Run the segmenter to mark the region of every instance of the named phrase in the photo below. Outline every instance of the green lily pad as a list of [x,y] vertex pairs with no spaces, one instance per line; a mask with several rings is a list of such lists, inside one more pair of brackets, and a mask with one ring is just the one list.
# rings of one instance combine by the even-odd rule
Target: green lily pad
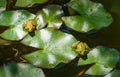
[[34,65],[47,68],[52,68],[56,66],[58,64],[62,62],[66,63],[67,62],[68,62],[76,57],[78,55],[74,52],[74,48],[73,50],[72,46],[74,42],[75,44],[76,40],[72,35],[67,34],[55,29],[51,28],[45,28],[47,29],[43,29],[39,31],[37,31],[36,30],[35,35],[36,36],[32,37],[28,35],[23,41],[22,39],[22,43],[24,43],[26,45],[32,46],[38,48],[42,49],[43,50],[39,50],[30,54],[24,55],[23,57],[27,60]]
[[93,28],[91,23],[87,22],[86,18],[83,16],[71,16],[67,17],[63,17],[62,19],[64,20],[65,24],[68,24],[66,25],[73,29],[77,31],[84,32],[86,32],[92,30]]
[[3,7],[7,6],[6,5],[6,0],[0,0],[0,8]]
[[110,14],[108,13],[107,13],[102,4],[93,2],[89,0],[76,0],[69,2],[67,5],[76,11],[81,15],[77,16],[73,16],[65,17],[62,18],[66,25],[73,29],[77,31],[87,32],[94,29],[94,30],[98,30],[105,27],[109,26],[112,22],[113,20]]
[[32,19],[36,16],[24,10],[18,10],[16,11],[4,11],[0,13],[0,19],[3,19],[1,20],[0,21],[0,25],[5,26],[11,27],[5,31],[1,34],[0,35],[2,38],[9,40],[19,40],[23,38],[27,33],[27,32],[23,30],[23,25],[27,20]]
[[43,72],[40,68],[36,68],[29,64],[17,63],[19,64],[14,63],[10,63],[5,65],[1,67],[0,68],[0,77],[45,77],[45,76]]
[[41,4],[47,2],[49,0],[17,0],[16,5],[17,6],[30,6],[37,3],[37,4]]
[[108,48],[101,46],[97,46],[97,47],[90,51],[87,56],[88,56],[88,59],[85,60],[81,59],[80,58],[79,65],[82,65],[94,63],[96,64],[90,68],[86,73],[86,74],[95,75],[104,75],[111,71],[115,66],[119,60],[120,58],[120,53],[116,50],[112,48]]
[[119,77],[120,75],[120,70],[115,69],[115,70],[103,77]]
[[44,25],[48,24],[48,27],[54,27],[58,29],[61,25],[62,24],[61,17],[63,13],[63,11],[62,11],[60,6],[56,5],[49,5],[47,6],[40,11],[38,13],[36,18],[37,20],[37,22],[39,26],[37,27],[41,26],[40,27],[46,26]]
[[0,0],[0,13],[5,10],[6,4],[6,0]]
[[6,9],[2,7],[1,7],[0,8],[0,13]]

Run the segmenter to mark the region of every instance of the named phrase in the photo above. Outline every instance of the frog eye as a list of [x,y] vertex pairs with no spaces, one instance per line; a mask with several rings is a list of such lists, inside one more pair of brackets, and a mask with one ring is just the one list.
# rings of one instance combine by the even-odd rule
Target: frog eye
[[31,32],[35,30],[36,28],[36,24],[33,20],[30,20],[26,21],[23,25],[23,29],[24,29],[29,32]]

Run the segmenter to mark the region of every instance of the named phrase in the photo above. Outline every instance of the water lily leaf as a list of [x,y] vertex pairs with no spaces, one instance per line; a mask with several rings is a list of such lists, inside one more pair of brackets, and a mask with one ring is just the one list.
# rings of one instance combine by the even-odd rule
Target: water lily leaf
[[120,70],[115,69],[115,70],[103,77],[119,77],[120,75]]
[[36,4],[41,4],[47,2],[49,0],[17,0],[16,6],[28,6],[38,3]]
[[111,71],[115,66],[119,60],[120,58],[120,56],[118,55],[120,55],[118,51],[112,48],[107,48],[102,46],[98,46],[92,50],[88,53],[88,59],[85,60],[81,59],[80,58],[79,65],[81,65],[93,63],[97,63],[87,71],[86,74],[95,75],[104,75]]
[[54,67],[61,62],[64,62],[65,63],[73,59],[77,54],[75,53],[73,47],[72,49],[72,44],[76,42],[77,40],[71,35],[67,34],[55,29],[51,28],[46,28],[39,31],[36,31],[35,34],[35,35],[36,36],[32,37],[28,35],[24,40],[23,38],[22,43],[26,44],[27,45],[42,49],[44,50],[39,50],[33,53],[25,55],[23,57],[30,62],[35,65],[42,67],[48,68],[52,68]]
[[27,32],[23,30],[23,25],[26,21],[35,17],[36,16],[24,10],[18,10],[16,11],[4,11],[0,13],[0,19],[3,19],[1,20],[0,21],[0,25],[6,26],[10,27],[10,28],[1,34],[0,35],[2,38],[10,40],[19,40],[23,38],[27,33]]
[[43,72],[40,68],[36,68],[33,66],[29,64],[17,63],[19,64],[14,63],[10,63],[5,65],[1,67],[0,68],[0,77],[45,77],[44,73]]
[[92,25],[89,21],[88,23],[86,19],[88,19],[83,16],[70,16],[68,17],[64,17],[62,18],[66,25],[73,29],[77,31],[84,32],[85,32],[89,31],[93,29]]
[[5,10],[6,4],[6,0],[0,0],[0,13]]
[[62,24],[61,17],[63,13],[63,11],[62,11],[60,6],[56,5],[48,5],[50,6],[46,6],[46,7],[41,10],[43,11],[39,11],[37,15],[37,21],[38,19],[37,23],[38,21],[38,25],[42,26],[42,27],[46,25],[44,24],[48,24],[48,27],[52,27],[59,28],[61,25]]
[[98,30],[104,27],[105,27],[109,26],[112,22],[113,21],[111,15],[108,13],[107,13],[102,4],[93,2],[89,0],[74,0],[76,1],[72,1],[67,4],[67,5],[76,11],[80,14],[80,16],[76,16],[64,17],[62,18],[66,25],[75,30],[78,31],[86,32],[91,30],[93,29]]
[[0,0],[0,8],[3,7],[7,6],[6,5],[6,0]]
[[2,7],[1,7],[0,8],[0,13],[6,9]]

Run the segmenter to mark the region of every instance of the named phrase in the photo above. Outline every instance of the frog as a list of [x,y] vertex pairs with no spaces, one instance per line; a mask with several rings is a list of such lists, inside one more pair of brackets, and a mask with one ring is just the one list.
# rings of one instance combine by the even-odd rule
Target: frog
[[36,28],[36,24],[34,20],[32,19],[28,20],[23,24],[23,29],[24,29],[29,32],[31,32],[35,30]]
[[73,43],[72,48],[74,48],[76,53],[82,56],[86,55],[88,52],[88,50],[90,50],[89,46],[84,42],[76,41],[78,42]]

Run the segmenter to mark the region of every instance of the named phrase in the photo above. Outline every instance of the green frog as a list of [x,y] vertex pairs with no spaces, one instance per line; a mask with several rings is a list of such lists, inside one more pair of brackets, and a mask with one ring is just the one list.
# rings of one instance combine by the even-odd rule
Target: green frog
[[72,46],[72,48],[75,48],[75,52],[81,55],[82,56],[88,53],[87,51],[90,50],[89,46],[84,42],[76,41],[78,42],[75,42]]
[[23,28],[29,32],[31,32],[35,30],[36,29],[36,25],[35,21],[31,19],[32,20],[28,20],[23,24]]

